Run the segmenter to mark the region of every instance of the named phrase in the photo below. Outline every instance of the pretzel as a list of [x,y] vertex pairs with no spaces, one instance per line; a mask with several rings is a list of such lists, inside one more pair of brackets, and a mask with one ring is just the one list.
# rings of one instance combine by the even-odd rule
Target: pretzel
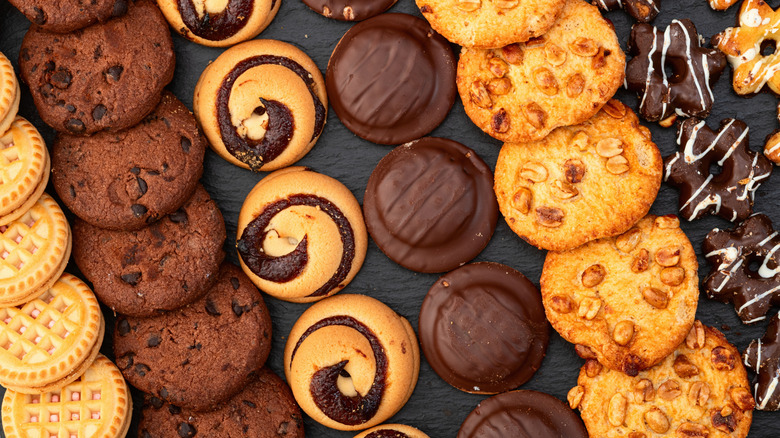
[[653,21],[659,12],[661,0],[594,0],[594,3],[600,8],[607,11],[615,10],[621,8],[625,9],[635,20],[642,22],[649,22]]

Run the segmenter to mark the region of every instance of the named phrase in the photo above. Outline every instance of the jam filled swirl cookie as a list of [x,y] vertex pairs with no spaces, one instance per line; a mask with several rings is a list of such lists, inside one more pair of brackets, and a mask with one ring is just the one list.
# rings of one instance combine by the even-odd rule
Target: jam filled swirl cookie
[[384,424],[365,431],[355,436],[354,438],[429,438],[429,436],[421,431],[413,427],[400,424]]
[[238,218],[237,245],[242,269],[260,289],[277,298],[294,302],[312,302],[336,293],[345,287],[354,277],[362,265],[367,249],[367,234],[359,204],[350,191],[337,180],[302,167],[293,167],[269,174],[255,186],[244,201]]
[[340,430],[360,430],[379,424],[398,412],[411,396],[419,374],[420,357],[417,339],[409,322],[380,301],[364,295],[338,295],[314,304],[301,315],[290,332],[284,353],[284,370],[296,400],[304,412],[323,425]]
[[273,40],[252,40],[228,49],[204,70],[195,88],[193,104],[195,114],[213,150],[230,163],[255,171],[270,171],[285,167],[297,161],[310,151],[323,131],[327,113],[327,99],[323,77],[316,65],[305,53],[290,44]]

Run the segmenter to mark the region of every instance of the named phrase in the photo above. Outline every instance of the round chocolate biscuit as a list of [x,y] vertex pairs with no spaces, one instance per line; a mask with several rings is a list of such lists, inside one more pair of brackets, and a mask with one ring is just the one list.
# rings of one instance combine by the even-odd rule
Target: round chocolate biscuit
[[368,231],[381,250],[396,263],[414,271],[432,273],[451,270],[475,258],[488,243],[496,226],[498,211],[496,199],[492,192],[493,182],[492,171],[474,151],[455,141],[433,137],[427,137],[395,148],[379,162],[368,181],[363,208]]
[[375,16],[385,11],[394,5],[397,0],[302,0],[308,7],[326,17],[344,21],[361,21]]
[[227,262],[221,266],[217,282],[204,297],[186,307],[149,318],[119,317],[114,335],[114,351],[117,364],[128,382],[140,390],[180,407],[197,411],[210,410],[217,404],[225,401],[243,389],[253,374],[261,368],[269,355],[271,344],[271,319],[261,295],[239,268]]
[[236,437],[241,436],[259,438],[283,437],[288,438],[304,438],[303,420],[300,409],[295,402],[289,387],[270,368],[264,367],[256,373],[257,377],[240,392],[211,412],[194,412],[165,402],[159,398],[149,395],[145,397],[139,429],[139,438],[221,437]]
[[128,4],[127,14],[103,24],[99,24],[71,34],[52,34],[33,26],[24,37],[20,53],[20,68],[22,77],[29,87],[36,107],[43,121],[58,131],[87,135],[103,130],[117,131],[135,125],[151,112],[160,100],[163,87],[172,80],[175,64],[172,39],[163,15],[152,0],[138,0]]
[[88,2],[81,0],[10,0],[8,1],[27,17],[31,22],[42,30],[48,32],[67,33],[83,28],[98,22],[106,22],[112,18],[121,16],[126,13],[128,6],[128,0],[92,0]]
[[549,330],[539,290],[521,273],[503,264],[486,262],[465,265],[443,276],[431,287],[421,307],[419,321],[419,335],[423,353],[435,372],[451,385],[463,391],[474,393],[493,394],[514,389],[528,381],[540,367],[548,346]]
[[565,403],[550,395],[541,392],[525,390],[520,390],[496,395],[481,402],[466,418],[459,430],[457,438],[496,438],[512,436],[542,438],[587,438],[588,434],[582,421]]
[[224,221],[216,204],[202,187],[198,186],[193,196],[180,209],[146,228],[136,231],[115,231],[102,229],[77,219],[74,224],[74,259],[83,273],[93,284],[95,292],[99,299],[115,311],[126,315],[141,316],[154,315],[160,311],[176,309],[199,298],[209,289],[214,282],[224,255],[222,248],[226,235]]
[[165,92],[158,107],[138,125],[117,133],[101,132],[89,137],[84,137],[62,134],[57,137],[52,153],[54,187],[65,205],[80,218],[95,226],[106,229],[136,230],[173,212],[186,202],[194,191],[202,172],[206,141],[200,133],[195,118],[171,92]]
[[430,132],[443,121],[453,104],[455,97],[455,58],[447,41],[433,30],[424,20],[405,14],[391,13],[381,15],[354,25],[341,39],[330,57],[326,75],[327,92],[334,110],[344,125],[359,137],[380,144],[399,144],[416,139]]

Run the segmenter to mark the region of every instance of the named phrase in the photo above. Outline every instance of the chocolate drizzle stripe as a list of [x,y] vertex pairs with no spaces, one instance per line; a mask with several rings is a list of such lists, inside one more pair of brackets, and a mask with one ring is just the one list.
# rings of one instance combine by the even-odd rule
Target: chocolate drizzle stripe
[[296,278],[302,273],[308,262],[307,244],[308,240],[306,236],[301,240],[293,251],[283,256],[273,257],[266,254],[262,249],[263,241],[269,231],[265,231],[274,216],[286,209],[295,206],[306,206],[317,207],[327,214],[334,222],[338,228],[343,246],[342,256],[338,268],[330,279],[308,297],[313,297],[325,295],[338,286],[349,274],[355,254],[355,240],[353,231],[349,221],[335,204],[324,198],[308,194],[294,194],[266,206],[259,215],[252,220],[246,227],[237,243],[237,248],[242,259],[252,272],[266,280],[281,283],[287,282]]
[[384,394],[388,362],[383,346],[374,332],[361,322],[351,316],[337,315],[319,321],[308,328],[298,340],[291,354],[290,363],[291,365],[299,348],[307,337],[319,329],[329,326],[337,325],[352,328],[364,336],[371,346],[376,366],[374,381],[365,396],[358,395],[353,397],[346,396],[339,391],[337,384],[338,375],[342,372],[348,361],[343,361],[331,366],[323,368],[314,372],[310,384],[311,395],[315,403],[324,414],[334,421],[349,425],[356,425],[365,423],[375,416]]
[[178,9],[183,22],[189,31],[201,38],[213,41],[219,41],[227,39],[235,35],[244,28],[252,14],[254,6],[254,0],[228,0],[226,7],[223,11],[215,14],[210,14],[204,11],[204,15],[200,18],[195,6],[193,0],[177,0]]

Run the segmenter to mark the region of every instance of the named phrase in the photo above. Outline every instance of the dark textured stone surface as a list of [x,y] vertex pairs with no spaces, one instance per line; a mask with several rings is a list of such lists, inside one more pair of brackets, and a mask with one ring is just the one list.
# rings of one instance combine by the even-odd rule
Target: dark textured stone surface
[[[314,149],[299,163],[334,177],[345,184],[361,202],[367,181],[375,165],[390,149],[357,138],[340,123],[331,110],[324,132]],[[437,376],[423,358],[417,388],[408,403],[391,421],[416,426],[434,438],[455,437],[461,423],[472,409],[487,396],[465,394],[453,388]],[[427,291],[437,278],[438,274],[418,274],[400,267],[390,260],[370,241],[365,265],[343,293],[364,293],[380,299],[409,320],[416,330],[420,306]],[[293,42],[307,52],[324,73],[331,52],[341,36],[353,24],[324,18],[297,0],[284,0],[278,15],[261,37]],[[238,212],[247,193],[262,176],[229,164],[208,150],[205,165],[203,184],[221,208],[226,220],[228,235],[228,259],[237,262],[234,246]],[[763,93],[749,100],[737,96],[731,89],[731,71],[729,67],[714,87],[716,102],[708,122],[715,127],[722,118],[737,117],[750,125],[752,150],[760,150],[765,136],[777,128],[776,111],[777,97]],[[548,352],[540,370],[521,388],[544,391],[564,400],[569,389],[575,385],[580,366],[585,363],[574,354],[574,347],[564,341],[553,330]],[[523,243],[500,218],[495,234],[487,247],[475,260],[500,262],[519,270],[538,286],[545,253]],[[692,17],[697,29],[707,38],[736,23],[737,5],[725,12],[712,12],[705,0],[664,1],[662,12],[653,24],[666,27],[674,18]],[[176,76],[169,87],[190,109],[194,85],[203,68],[224,50],[202,47],[174,35],[177,60]],[[494,169],[501,142],[492,139],[471,123],[458,99],[446,120],[430,134],[453,139],[473,149]],[[697,317],[707,324],[723,330],[727,338],[743,352],[752,339],[764,336],[767,321],[750,326],[743,326],[731,305],[709,300],[702,293]],[[273,348],[267,365],[281,375],[283,347],[292,324],[309,305],[288,303],[265,296],[274,324]],[[0,48],[17,66],[18,50],[29,22],[5,1],[0,0]],[[701,280],[709,270],[701,250],[703,238],[713,227],[730,228],[731,224],[719,218],[708,217],[692,223],[683,221],[682,228],[689,236],[699,257]],[[755,210],[769,215],[775,223],[780,223],[780,172],[776,172],[756,193]],[[780,413],[756,412],[750,438],[773,438],[780,435]],[[671,185],[663,184],[651,212],[655,214],[676,213],[678,193]],[[655,124],[644,123],[650,127],[664,157],[677,151],[674,128],[664,129]],[[47,142],[51,142],[53,133],[36,114],[28,90],[23,86],[21,114],[41,129]],[[352,438],[356,433],[332,431],[305,417],[307,436],[322,438]],[[633,20],[623,10],[605,14],[614,22],[624,49]],[[412,2],[404,0],[390,9],[394,12],[406,12],[421,16]],[[616,97],[635,109],[637,105],[635,94],[621,90]],[[143,400],[136,390],[134,415],[139,416]],[[128,437],[136,437],[137,417]],[[107,340],[103,352],[111,354]],[[77,272],[71,264],[67,272]]]

